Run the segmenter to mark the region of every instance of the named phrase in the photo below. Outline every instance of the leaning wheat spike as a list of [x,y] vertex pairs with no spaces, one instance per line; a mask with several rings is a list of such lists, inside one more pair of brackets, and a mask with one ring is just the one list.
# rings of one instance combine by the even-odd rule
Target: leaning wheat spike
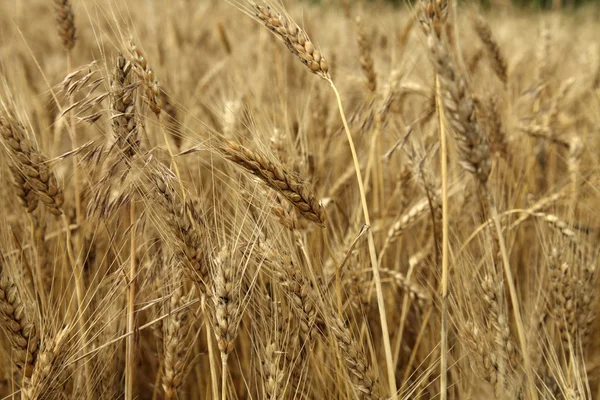
[[431,296],[428,295],[424,288],[420,285],[407,278],[403,273],[397,271],[382,269],[383,272],[387,272],[391,275],[395,283],[403,290],[408,293],[410,298],[417,301],[423,305],[431,303]]
[[481,17],[476,17],[473,22],[475,31],[484,44],[488,54],[490,57],[493,69],[499,79],[505,84],[508,82],[507,63],[505,58],[497,42],[493,36],[491,29],[486,21]]
[[586,260],[588,257],[588,251],[586,243],[582,241],[575,231],[571,229],[568,223],[556,215],[540,212],[532,212],[531,215],[540,218],[559,233],[569,244],[582,260]]
[[300,333],[303,340],[312,339],[314,326],[317,316],[317,311],[315,303],[315,295],[314,290],[311,284],[306,278],[293,259],[290,255],[283,253],[277,255],[273,249],[267,249],[267,245],[261,244],[261,249],[265,252],[264,257],[264,263],[270,267],[275,273],[284,292],[288,298],[290,307],[297,319],[300,327]]
[[274,163],[233,141],[228,141],[222,147],[225,157],[242,167],[265,182],[271,188],[277,191],[283,196],[307,219],[323,227],[325,219],[325,213],[321,205],[313,192],[306,183],[302,182],[296,177]]
[[45,337],[42,341],[33,373],[31,377],[30,384],[22,389],[22,399],[27,400],[50,399],[57,398],[56,395],[67,378],[66,374],[67,370],[64,364],[68,355],[66,347],[68,343],[70,328],[67,326],[60,331],[57,335]]
[[173,284],[176,286],[171,293],[167,311],[169,315],[163,323],[164,360],[163,365],[164,370],[162,380],[162,384],[165,395],[165,399],[174,399],[178,398],[178,389],[183,383],[187,366],[187,357],[189,353],[191,320],[189,320],[190,312],[188,309],[177,310],[186,304],[193,293],[185,295],[181,280],[182,274],[177,272],[182,270],[175,265],[174,270],[175,278]]
[[[209,282],[209,277],[207,264],[204,257],[202,223],[193,203],[188,199],[185,204],[170,183],[166,169],[159,167],[151,176],[152,183],[158,194],[157,201],[162,209],[168,217],[166,222],[175,238],[177,248],[176,255],[186,267],[191,278],[197,285],[197,287],[201,293],[206,294],[205,289]],[[190,216],[195,219],[190,221]]]
[[13,361],[26,377],[31,377],[37,359],[39,342],[39,334],[36,325],[31,318],[31,310],[27,310],[21,298],[19,290],[12,280],[7,276],[1,265],[2,261],[0,259],[0,310],[1,322],[0,326],[5,333],[12,348],[12,352],[11,357]]
[[265,346],[262,364],[263,365],[264,383],[265,391],[268,399],[274,400],[282,398],[282,384],[284,384],[285,373],[281,368],[281,364],[284,351],[278,349],[276,343],[271,341]]
[[147,57],[143,50],[137,46],[133,39],[130,39],[128,49],[132,59],[131,61],[135,72],[138,76],[144,88],[145,92],[144,98],[152,111],[158,116],[162,109],[163,105],[160,87],[158,82],[155,77],[154,71],[148,62]]
[[400,217],[389,229],[380,253],[380,259],[393,243],[399,239],[407,228],[412,225],[415,221],[431,209],[427,198],[424,198],[403,213]]
[[374,66],[372,55],[371,47],[364,28],[361,17],[357,17],[356,21],[358,29],[358,37],[359,59],[362,70],[367,79],[367,86],[371,92],[376,92],[377,86],[377,78]]
[[76,30],[74,20],[74,14],[72,9],[71,0],[54,0],[55,6],[56,20],[58,32],[61,39],[62,39],[63,45],[66,51],[70,51],[74,47],[76,39]]
[[309,68],[314,73],[326,80],[330,80],[328,63],[321,53],[310,40],[308,36],[289,16],[279,13],[270,6],[261,6],[251,3],[257,18],[274,34],[283,41],[291,52],[299,58],[301,62]]
[[362,399],[378,399],[377,390],[377,383],[373,369],[364,351],[357,342],[344,322],[338,317],[331,312],[327,322],[331,328],[335,341],[340,350],[346,366],[357,398]]
[[380,254],[384,254],[386,249],[401,236],[405,229],[420,216],[424,214],[429,208],[429,204],[426,198],[424,198],[404,213],[401,216],[392,226],[389,230]]
[[59,187],[55,176],[46,163],[47,159],[26,136],[24,126],[10,115],[0,115],[0,133],[5,146],[11,155],[11,167],[13,176],[19,186],[17,189],[19,197],[23,200],[25,207],[31,212],[35,207],[36,202],[31,199],[30,190],[45,205],[49,212],[55,215],[62,215],[61,207],[64,201],[64,196],[62,191]]
[[138,129],[135,111],[135,86],[131,84],[131,80],[129,74],[132,67],[131,63],[124,58],[122,54],[118,54],[116,58],[114,73],[111,86],[111,124],[115,140],[115,146],[123,156],[125,161],[129,163],[138,145],[137,141]]
[[433,34],[428,35],[428,46],[433,58],[435,69],[439,77],[443,106],[449,123],[453,129],[461,155],[460,163],[463,168],[474,175],[481,185],[486,185],[491,169],[491,162],[488,141],[481,132],[475,116],[474,104],[465,79],[457,74],[454,64],[440,40]]
[[491,355],[495,360],[497,370],[496,379],[494,386],[496,398],[501,399],[506,389],[509,359],[509,354],[511,351],[510,330],[508,325],[509,321],[505,312],[505,308],[503,300],[502,286],[498,281],[494,281],[491,277],[486,275],[483,279],[482,286],[484,303],[485,301],[488,326],[489,332],[493,335],[494,347]]

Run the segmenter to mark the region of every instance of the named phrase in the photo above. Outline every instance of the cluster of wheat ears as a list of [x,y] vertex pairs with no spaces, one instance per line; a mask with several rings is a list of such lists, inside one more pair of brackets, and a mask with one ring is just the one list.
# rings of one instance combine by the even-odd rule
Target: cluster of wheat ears
[[318,5],[223,1],[3,0],[0,9],[0,399],[600,399],[600,347],[596,336],[600,186],[596,154],[600,154],[600,49],[596,9],[546,14],[506,8],[490,13],[448,0],[425,0],[398,9],[382,3],[324,2]]

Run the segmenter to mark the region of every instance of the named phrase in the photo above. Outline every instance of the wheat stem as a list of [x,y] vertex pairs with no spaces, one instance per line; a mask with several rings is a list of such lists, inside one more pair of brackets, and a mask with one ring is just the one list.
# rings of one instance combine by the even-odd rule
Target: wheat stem
[[[219,399],[218,388],[218,384],[217,371],[215,368],[215,355],[213,341],[212,342],[213,337],[210,328],[210,324],[206,323],[206,337],[208,349],[210,370],[211,377],[212,399]],[[201,304],[203,315],[207,316],[206,304],[206,300],[205,296],[202,296]],[[208,318],[206,318],[206,319],[208,323]]]
[[[82,275],[83,269],[80,265],[78,255],[73,261],[77,268],[76,289],[77,293],[79,329],[83,346],[82,352],[86,353],[88,347],[85,326],[85,317],[83,303],[82,304],[84,291],[83,286]],[[76,222],[78,226],[82,226],[83,219],[81,201],[81,193],[79,173],[77,166],[77,157],[72,157],[72,163],[74,178],[74,192],[75,200]],[[91,399],[93,395],[92,378],[89,363],[84,363],[85,383],[87,396]],[[72,112],[69,117],[70,131],[70,138],[74,149],[77,148],[76,135],[76,122]],[[72,71],[72,56],[70,48],[66,53],[67,75]],[[73,244],[76,252],[81,251],[79,236],[77,235]],[[69,106],[71,107],[73,103],[73,98],[69,95]]]
[[130,335],[127,337],[126,346],[126,374],[125,397],[126,400],[133,400],[133,394],[134,358],[134,344],[135,340],[134,329],[135,289],[136,261],[135,252],[136,254],[135,221],[135,204],[131,201],[130,208],[130,263],[128,299],[127,308],[127,331]]
[[448,343],[447,339],[448,331],[447,321],[448,285],[448,260],[449,244],[448,195],[447,146],[447,140],[444,119],[444,113],[441,101],[441,94],[439,78],[436,74],[436,104],[438,111],[438,120],[440,140],[440,154],[442,189],[442,289],[441,332],[441,351],[440,374],[440,400],[447,400],[447,368],[448,362],[447,358],[448,348]]
[[227,385],[226,385],[228,369],[227,366],[227,357],[226,355],[222,357],[222,370],[221,391],[221,400],[227,400],[227,392],[226,394],[227,389]]
[[524,368],[528,384],[529,399],[533,400],[537,399],[537,394],[533,377],[533,373],[530,362],[527,342],[517,294],[511,269],[505,241],[503,237],[500,221],[496,207],[488,192],[486,194],[487,199],[489,206],[491,215],[498,238],[506,280],[509,291],[520,346],[523,357]]
[[[389,391],[393,397],[396,393],[396,387],[395,372],[392,354],[383,293],[377,258],[372,230],[369,228],[367,233],[368,245],[373,277],[375,284],[382,333],[388,376]],[[328,81],[336,97],[338,107],[352,155],[358,184],[361,202],[365,223],[369,227],[371,225],[367,202],[362,178],[360,170],[360,166],[353,141],[343,109],[340,95],[333,81],[330,78]]]

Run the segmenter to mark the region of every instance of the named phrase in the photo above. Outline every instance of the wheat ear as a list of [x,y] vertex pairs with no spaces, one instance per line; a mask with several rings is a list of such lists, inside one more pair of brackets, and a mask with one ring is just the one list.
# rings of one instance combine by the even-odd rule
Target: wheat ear
[[454,65],[445,48],[436,36],[428,34],[428,46],[433,58],[435,69],[438,75],[442,101],[447,121],[453,129],[460,153],[460,163],[463,168],[474,175],[483,193],[483,197],[488,204],[498,237],[504,270],[509,291],[520,344],[523,354],[525,373],[528,380],[528,389],[531,399],[536,399],[537,395],[529,358],[523,322],[519,306],[519,302],[510,266],[509,259],[496,207],[487,188],[487,183],[491,169],[491,161],[488,142],[480,131],[475,114],[473,101],[467,88],[465,79],[457,74]]
[[476,17],[473,22],[475,31],[483,43],[491,59],[492,67],[496,75],[505,85],[508,83],[507,62],[497,42],[493,36],[491,29],[486,21],[481,17]]
[[179,310],[184,304],[188,303],[193,291],[186,295],[184,293],[181,270],[178,266],[174,266],[174,271],[168,271],[173,273],[174,277],[173,282],[175,286],[171,292],[168,304],[168,308],[169,315],[163,324],[164,334],[164,356],[162,384],[165,395],[165,399],[169,400],[178,399],[177,393],[179,388],[184,382],[190,343],[189,335],[192,324],[190,320],[190,311],[186,309]]
[[39,340],[39,332],[35,323],[31,321],[29,314],[31,310],[27,310],[21,298],[21,294],[16,286],[3,269],[2,262],[0,259],[0,312],[2,322],[0,325],[2,329],[7,335],[9,343],[12,345],[13,353],[12,358],[16,365],[22,372],[24,376],[30,378],[32,375],[38,354]]
[[265,182],[269,187],[278,192],[290,202],[305,218],[322,226],[325,220],[325,212],[312,190],[307,183],[301,181],[293,175],[260,155],[248,149],[233,141],[228,141],[222,147],[225,156]]
[[74,14],[72,9],[71,0],[54,0],[57,27],[59,35],[62,41],[64,49],[69,53],[75,45],[76,37],[76,30],[74,22]]

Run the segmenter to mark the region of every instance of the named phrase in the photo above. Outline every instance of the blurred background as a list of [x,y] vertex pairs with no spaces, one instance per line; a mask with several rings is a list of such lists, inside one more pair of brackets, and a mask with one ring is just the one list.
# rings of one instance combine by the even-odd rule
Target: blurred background
[[[574,9],[583,5],[596,5],[600,4],[600,0],[478,0],[463,0],[459,2],[478,2],[484,7],[493,7],[497,6],[502,7],[515,6],[524,8],[544,10]],[[365,0],[361,1],[351,0],[340,0],[351,5],[357,3],[391,3],[398,6],[406,6],[417,2],[413,0]],[[309,0],[309,2],[316,3],[333,3],[341,1],[339,0]]]

